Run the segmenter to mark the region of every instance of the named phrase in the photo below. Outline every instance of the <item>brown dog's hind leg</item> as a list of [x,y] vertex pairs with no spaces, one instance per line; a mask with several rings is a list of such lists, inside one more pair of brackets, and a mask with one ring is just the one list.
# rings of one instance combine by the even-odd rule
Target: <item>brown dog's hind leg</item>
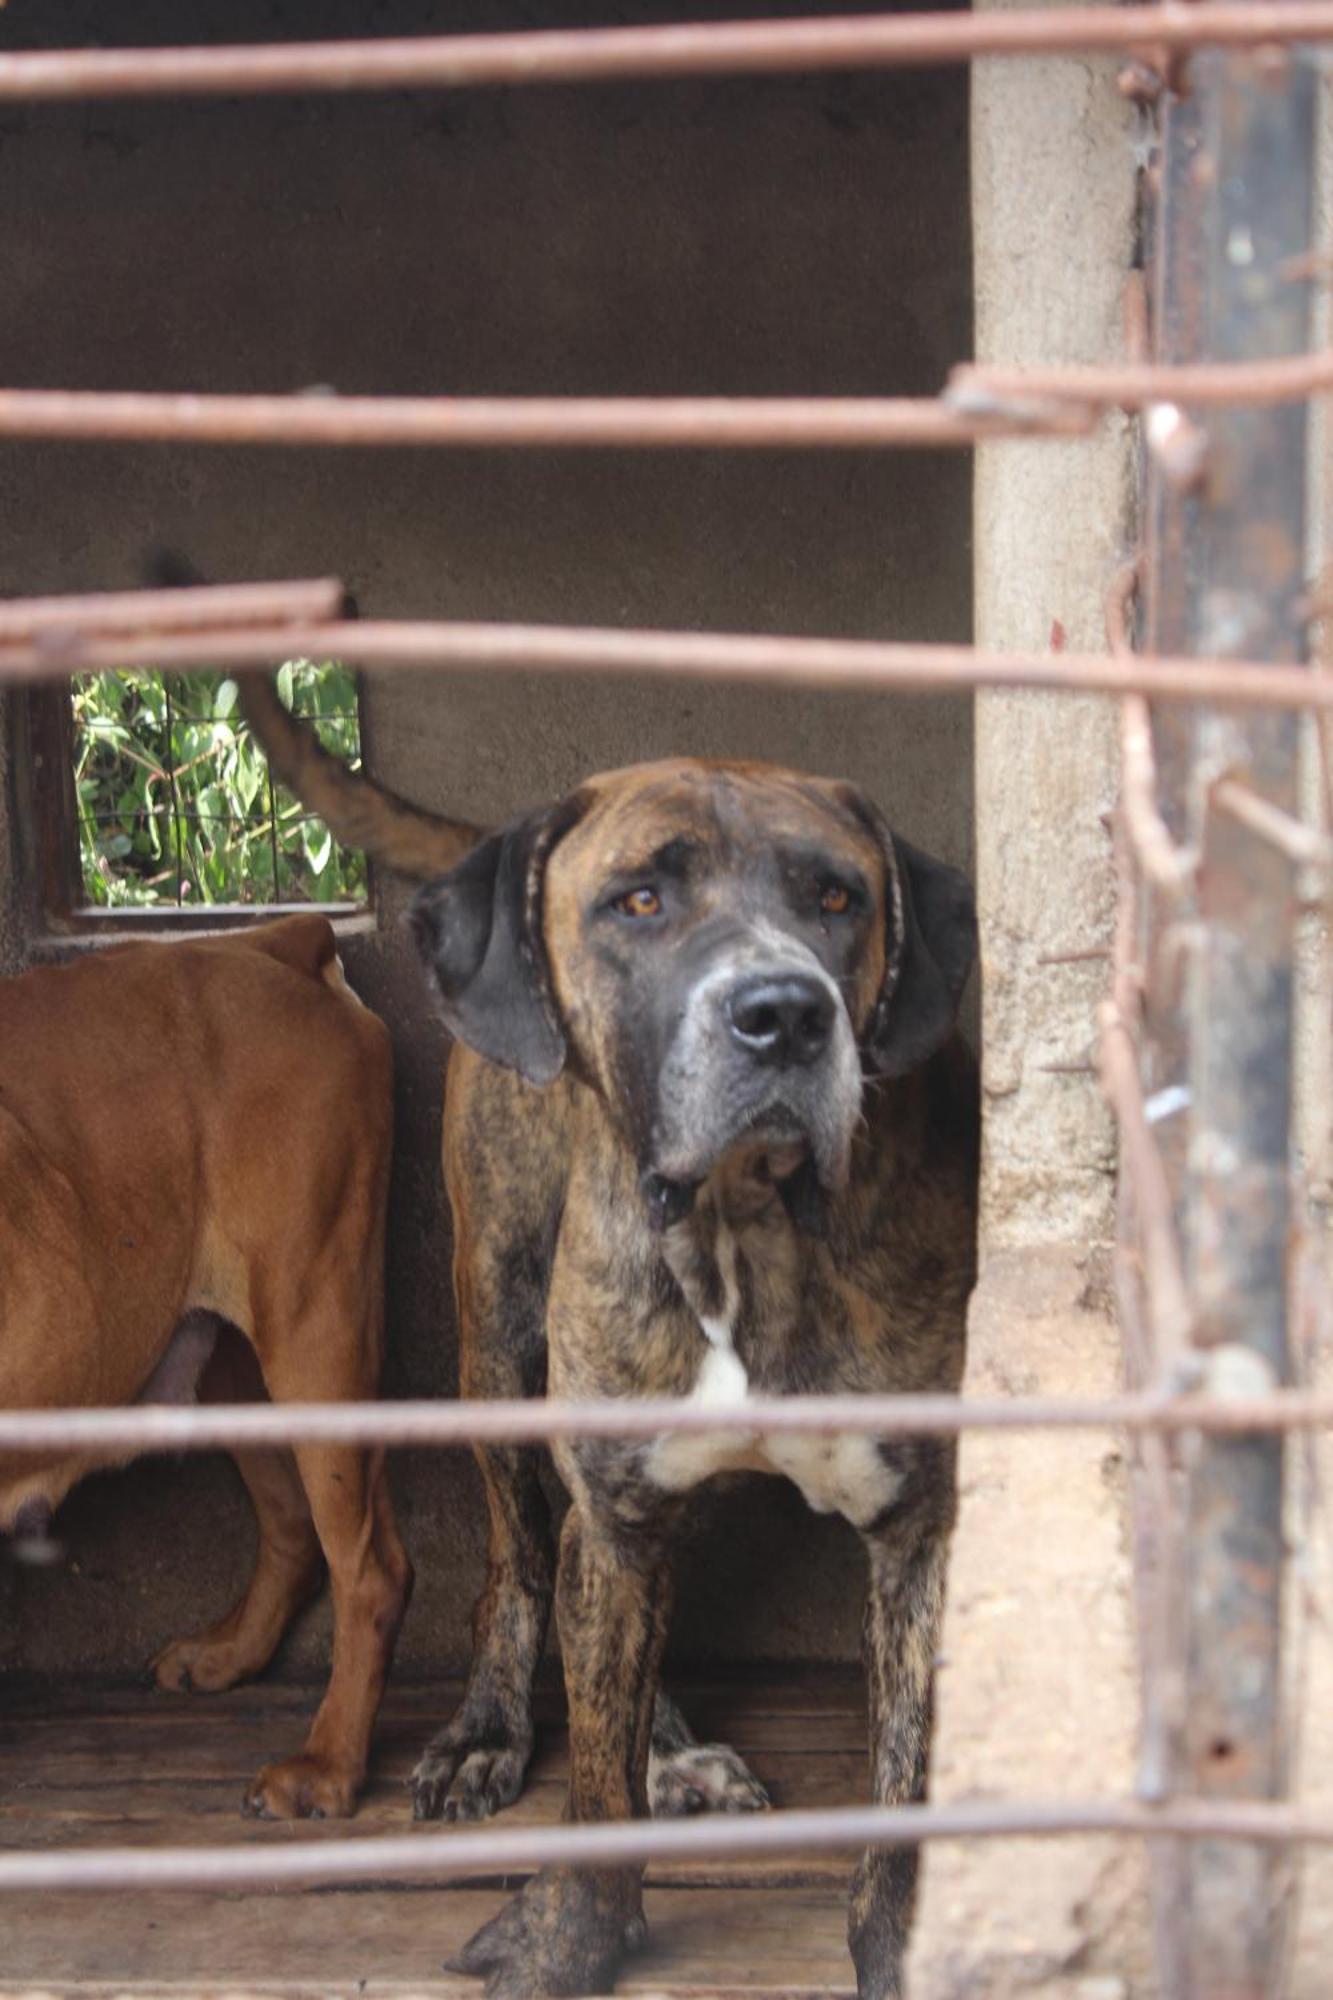
[[737,1813],[767,1809],[771,1802],[767,1792],[736,1751],[721,1743],[699,1743],[674,1698],[659,1688],[654,1709],[648,1779],[649,1804],[653,1818],[686,1816],[709,1811]]
[[[912,1803],[925,1799],[933,1722],[933,1673],[943,1612],[948,1546],[954,1511],[954,1447],[951,1443],[920,1448],[907,1496],[878,1529],[865,1535],[870,1571],[863,1642],[868,1680],[873,1797],[877,1804]],[[920,1850],[914,1846],[868,1849],[856,1869],[848,1916],[848,1941],[857,1972],[858,2000],[899,2000],[904,1990],[903,1968],[915,1905]]]
[[[386,1679],[396,1636],[411,1592],[412,1571],[394,1521],[382,1453],[351,1445],[306,1443],[293,1448],[297,1467],[330,1577],[334,1619],[332,1669],[328,1687],[300,1755],[264,1767],[242,1802],[247,1813],[280,1818],[350,1816],[365,1774],[371,1731]],[[274,1401],[372,1399],[377,1391],[380,1341],[364,1299],[339,1307],[333,1304],[285,1326],[281,1345],[271,1349],[260,1331],[255,1340],[265,1381]]]
[[372,1727],[380,1702],[399,1626],[410,1594],[412,1572],[392,1518],[382,1453],[367,1453],[350,1446],[306,1444],[296,1447],[297,1462],[330,1574],[334,1611],[333,1664],[329,1685],[300,1755],[263,1767],[242,1803],[245,1812],[278,1818],[350,1816],[365,1775]]
[[[255,1510],[258,1539],[255,1566],[243,1598],[224,1619],[208,1630],[168,1645],[155,1658],[150,1669],[159,1687],[173,1691],[219,1692],[259,1673],[268,1664],[292,1618],[319,1588],[323,1568],[318,1539],[294,1458],[286,1451],[253,1451],[234,1455]],[[224,1327],[199,1387],[200,1401],[243,1402],[265,1398],[263,1383],[252,1349],[234,1329]]]
[[[594,1822],[646,1817],[648,1761],[657,1678],[669,1617],[671,1581],[664,1536],[583,1518],[576,1501],[564,1522],[557,1592],[557,1610],[570,1717],[570,1820]],[[449,1968],[484,1978],[490,2000],[608,1993],[620,1961],[644,1937],[641,1866],[619,1868],[542,1871],[471,1940]]]

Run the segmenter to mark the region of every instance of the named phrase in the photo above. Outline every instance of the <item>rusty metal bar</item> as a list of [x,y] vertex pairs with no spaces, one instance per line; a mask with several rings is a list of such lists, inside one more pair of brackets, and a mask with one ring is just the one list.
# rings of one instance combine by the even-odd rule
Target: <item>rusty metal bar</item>
[[944,398],[511,397],[344,397],[329,389],[286,395],[205,394],[0,388],[0,436],[231,445],[445,447],[810,449],[971,447],[978,442],[1029,436],[1081,437],[1093,430],[1101,412],[1059,399],[1010,410],[971,412]]
[[1271,843],[1294,865],[1327,868],[1333,860],[1333,841],[1303,820],[1277,807],[1269,800],[1234,778],[1218,780],[1212,789],[1212,803],[1219,810],[1231,814],[1258,837]]
[[872,1845],[917,1844],[926,1841],[1099,1834],[1139,1837],[1169,1833],[1265,1844],[1333,1843],[1333,1810],[1201,1801],[1173,1801],[1158,1807],[1116,1799],[1037,1802],[969,1801],[924,1806],[868,1806],[651,1821],[621,1821],[472,1831],[444,1825],[436,1832],[368,1838],[268,1839],[195,1849],[130,1847],[0,1854],[0,1894],[66,1891],[235,1890],[413,1880],[494,1879],[546,1866],[583,1867],[853,1850]]
[[747,1433],[916,1436],[982,1431],[1119,1429],[1136,1436],[1193,1432],[1230,1436],[1333,1427],[1333,1391],[1283,1389],[1269,1394],[1248,1393],[1221,1369],[1214,1382],[1205,1371],[1188,1392],[1149,1391],[1101,1397],[1007,1397],[966,1399],[947,1395],[749,1397],[741,1404],[704,1406],[686,1399],[565,1403],[546,1399],[451,1402],[420,1400],[384,1403],[260,1404],[0,1411],[0,1451],[108,1456],[126,1452],[178,1452],[324,1441],[406,1446],[544,1442],[567,1437],[655,1438],[666,1433],[699,1434],[743,1428]]
[[[996,652],[957,646],[858,640],[553,626],[364,620],[151,635],[151,663],[182,670],[265,665],[294,656],[343,659],[374,667],[432,667],[448,671],[574,672],[670,676],[806,686],[934,693],[1000,686],[1115,695],[1146,692],[1160,701],[1212,700],[1261,708],[1333,708],[1333,679],[1247,662],[1136,654],[1129,658],[1037,652]],[[136,635],[81,636],[72,631],[57,645],[0,644],[0,683],[143,665],[148,659],[149,641]]]
[[1075,405],[1142,411],[1160,405],[1259,407],[1301,401],[1333,391],[1333,352],[1303,352],[1277,358],[1210,363],[1009,368],[963,364],[951,371],[945,399],[969,414],[1018,415],[1026,408],[1048,414],[1050,406],[1065,400]]
[[[1164,819],[1199,856],[1183,996],[1150,994],[1149,1021],[1166,1051],[1152,1084],[1184,1088],[1183,1154],[1168,1152],[1192,1298],[1196,1363],[1254,1394],[1289,1379],[1287,1270],[1295,880],[1291,859],[1244,814],[1218,808],[1216,782],[1238,780],[1289,821],[1298,812],[1296,717],[1201,708],[1178,718],[1159,745]],[[1192,64],[1190,106],[1167,126],[1167,206],[1158,254],[1164,317],[1158,333],[1172,364],[1196,360],[1309,387],[1310,293],[1284,275],[1310,241],[1315,79],[1308,65],[1213,52]],[[1185,1702],[1170,1778],[1177,1790],[1216,1800],[1273,1799],[1286,1789],[1282,1708],[1283,1444],[1259,1428],[1201,1440],[1184,1464]],[[1305,410],[1252,398],[1250,408],[1206,408],[1192,477],[1162,467],[1151,514],[1149,642],[1220,658],[1245,653],[1290,680],[1303,653]],[[1173,2000],[1257,2000],[1274,1992],[1282,1961],[1283,1857],[1280,1849],[1200,1840],[1184,1851],[1181,1881],[1159,1881],[1160,1987]],[[1194,10],[1220,20],[1232,10],[1222,3]]]
[[307,623],[339,616],[347,593],[336,578],[298,581],[247,583],[165,590],[133,591],[0,601],[0,646],[48,640],[58,646],[74,634],[77,638],[127,633],[148,644],[154,634],[257,624],[265,627],[284,621]]
[[[1157,1801],[1177,1782],[1186,1714],[1184,1516],[1180,1468],[1163,1441],[1141,1452],[1135,1496],[1142,1702],[1140,1784]],[[1160,145],[1144,176],[1148,314],[1131,359],[1166,366],[1189,365],[1204,351],[1200,315],[1204,208],[1211,190],[1196,166],[1201,154],[1199,103],[1194,92],[1168,91],[1160,99]],[[1182,879],[1164,896],[1148,880],[1135,900],[1133,948],[1143,970],[1139,1016],[1139,1046],[1145,1094],[1178,1107],[1154,1134],[1173,1201],[1173,1225],[1179,1235],[1188,1125],[1187,1039],[1184,1015],[1182,941],[1190,936],[1193,882]],[[1195,555],[1189,527],[1197,501],[1187,482],[1170,476],[1170,455],[1159,448],[1144,452],[1143,552],[1139,570],[1142,645],[1148,652],[1180,654],[1192,644],[1189,611],[1195,580]],[[1183,2000],[1187,1992],[1187,1856],[1180,1842],[1160,1838],[1149,1845],[1155,1974],[1163,2000]],[[1148,752],[1156,788],[1152,815],[1177,852],[1188,846],[1189,834],[1184,807],[1195,713],[1193,705],[1152,702]],[[1143,1311],[1136,1386],[1157,1386],[1177,1358],[1165,1352],[1149,1310]],[[1134,1191],[1121,1184],[1118,1230],[1122,1265],[1138,1239]],[[1198,7],[1193,11],[1215,17],[1224,9]]]
[[345,397],[327,389],[284,396],[0,388],[0,436],[203,444],[338,447],[780,449],[952,448],[1016,438],[1077,439],[1091,434],[1105,409],[1177,409],[1179,404],[1265,406],[1333,392],[1333,354],[1313,353],[1281,361],[1218,366],[1033,369],[955,368],[942,398]]
[[[1178,898],[1193,880],[1198,857],[1189,850],[1178,847],[1157,807],[1158,785],[1149,706],[1141,694],[1125,695],[1120,711],[1121,813],[1140,869],[1152,884],[1173,899]],[[1108,591],[1104,605],[1107,642],[1113,657],[1131,658],[1130,612],[1139,588],[1139,562],[1122,564]]]
[[1100,1010],[1100,1054],[1103,1089],[1117,1120],[1123,1152],[1121,1171],[1133,1180],[1137,1230],[1143,1245],[1143,1267],[1153,1324],[1176,1351],[1188,1341],[1192,1314],[1174,1221],[1171,1189],[1146,1109],[1134,1036],[1114,1001],[1106,1001]]
[[1152,61],[1208,43],[1247,47],[1333,40],[1333,23],[1325,0],[1269,0],[1268,4],[1235,5],[1222,16],[1174,4],[1121,7],[1098,5],[989,14],[893,14],[806,20],[741,22],[219,48],[112,49],[13,54],[0,58],[0,99],[52,99],[471,87],[867,67],[911,67],[985,57],[1128,52]]
[[1139,866],[1153,886],[1175,900],[1193,883],[1199,861],[1195,851],[1177,845],[1157,807],[1158,785],[1149,706],[1142,694],[1125,695],[1120,714],[1121,807]]

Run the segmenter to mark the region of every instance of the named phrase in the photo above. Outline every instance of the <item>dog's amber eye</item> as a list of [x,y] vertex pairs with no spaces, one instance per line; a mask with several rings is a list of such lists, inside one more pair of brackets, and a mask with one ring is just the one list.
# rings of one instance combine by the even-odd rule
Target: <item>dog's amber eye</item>
[[830,882],[824,886],[821,894],[820,903],[821,912],[830,915],[840,915],[846,913],[851,903],[851,893],[841,884]]
[[661,898],[656,890],[649,886],[641,886],[616,899],[615,907],[621,914],[633,918],[647,918],[655,916],[662,911]]

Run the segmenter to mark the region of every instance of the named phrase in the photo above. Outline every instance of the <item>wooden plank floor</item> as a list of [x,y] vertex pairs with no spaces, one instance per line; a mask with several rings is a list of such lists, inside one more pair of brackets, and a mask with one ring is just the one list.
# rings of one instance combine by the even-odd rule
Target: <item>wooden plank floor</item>
[[[368,1792],[354,1822],[278,1825],[244,1820],[236,1809],[244,1785],[261,1763],[298,1746],[319,1691],[262,1685],[219,1697],[165,1696],[145,1689],[0,1687],[0,1847],[13,1849],[286,1841],[395,1834],[412,1828],[406,1778],[428,1732],[451,1711],[458,1689],[395,1689],[384,1706]],[[107,1897],[68,1894],[0,1900],[0,1992],[329,1995],[480,1995],[480,1986],[445,1975],[441,1965],[504,1900],[498,1883],[452,1887],[424,1884],[224,1896],[186,1893]],[[748,1863],[671,1864],[648,1872],[649,1946],[623,1973],[619,1990],[636,1994],[830,1996],[855,1990],[843,1935],[849,1866],[843,1857],[784,1857]],[[727,1740],[745,1755],[781,1807],[854,1803],[866,1795],[865,1725],[859,1676],[832,1669],[763,1684],[692,1686],[678,1690],[700,1737]],[[559,1700],[542,1698],[538,1749],[525,1797],[503,1818],[512,1824],[554,1823],[563,1806],[566,1745]]]

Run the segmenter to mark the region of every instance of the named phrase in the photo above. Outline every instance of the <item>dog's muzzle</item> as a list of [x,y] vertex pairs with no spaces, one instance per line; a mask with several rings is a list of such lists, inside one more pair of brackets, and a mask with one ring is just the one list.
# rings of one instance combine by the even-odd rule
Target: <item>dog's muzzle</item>
[[659,1228],[668,1226],[689,1208],[693,1192],[731,1148],[741,1145],[767,1146],[774,1180],[834,1191],[845,1179],[861,1095],[861,1066],[849,1017],[837,986],[818,960],[795,940],[779,960],[768,941],[747,941],[710,966],[675,1003],[642,1181],[650,1218]]

